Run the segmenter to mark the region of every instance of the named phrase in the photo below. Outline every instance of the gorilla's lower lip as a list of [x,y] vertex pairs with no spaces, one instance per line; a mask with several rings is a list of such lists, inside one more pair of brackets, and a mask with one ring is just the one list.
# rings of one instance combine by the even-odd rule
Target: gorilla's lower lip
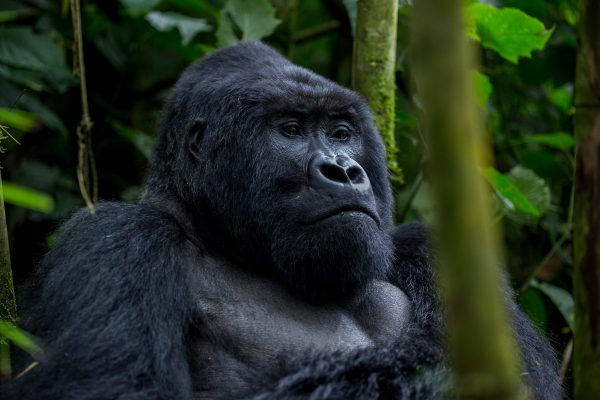
[[333,209],[320,213],[315,217],[308,221],[309,224],[314,224],[339,215],[345,212],[358,212],[366,215],[373,219],[375,223],[379,226],[380,225],[380,221],[377,215],[373,211],[366,207],[351,205],[353,206],[346,206]]

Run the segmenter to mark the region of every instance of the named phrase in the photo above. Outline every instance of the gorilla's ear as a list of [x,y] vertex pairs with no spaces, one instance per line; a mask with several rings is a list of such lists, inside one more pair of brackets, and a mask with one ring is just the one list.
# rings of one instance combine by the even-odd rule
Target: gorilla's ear
[[189,130],[188,135],[188,149],[193,156],[197,161],[201,160],[201,144],[204,133],[206,126],[206,121],[202,118],[197,118],[192,124]]

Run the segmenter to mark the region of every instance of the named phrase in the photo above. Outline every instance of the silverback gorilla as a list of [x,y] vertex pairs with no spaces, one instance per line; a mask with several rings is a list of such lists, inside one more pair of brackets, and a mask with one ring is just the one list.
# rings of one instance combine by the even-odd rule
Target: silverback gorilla
[[[42,339],[47,353],[41,364],[13,382],[8,393],[15,399],[373,399],[432,399],[453,397],[443,341],[443,321],[433,283],[434,273],[424,227],[414,224],[393,227],[391,216],[391,194],[382,144],[364,100],[351,91],[287,61],[274,50],[258,42],[247,42],[215,52],[192,66],[179,79],[165,107],[143,196],[139,204],[100,203],[94,216],[82,209],[63,225],[57,242],[40,264],[33,285],[35,293],[23,318],[24,327]],[[517,307],[507,289],[506,301],[522,356],[524,377],[536,399],[558,399],[562,395],[552,351]],[[23,369],[31,360],[21,359],[15,370]]]

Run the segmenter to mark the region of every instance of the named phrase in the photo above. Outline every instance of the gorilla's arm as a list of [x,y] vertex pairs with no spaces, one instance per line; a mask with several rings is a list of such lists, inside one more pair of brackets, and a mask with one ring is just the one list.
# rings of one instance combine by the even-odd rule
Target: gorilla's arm
[[[441,337],[442,320],[437,305],[439,303],[434,286],[435,273],[432,269],[430,246],[428,242],[428,232],[423,224],[406,224],[395,228],[394,234],[395,252],[397,263],[395,270],[397,276],[391,280],[408,294],[412,301],[415,308],[415,323],[425,328],[434,337]],[[507,283],[503,282],[504,299],[511,319],[513,334],[516,338],[520,350],[524,371],[531,390],[537,400],[561,399],[562,390],[557,372],[558,366],[554,351],[516,304],[514,294]]]
[[[183,269],[185,262],[181,244],[186,239],[166,215],[146,207],[122,204],[106,203],[98,205],[95,215],[90,215],[87,210],[78,211],[62,228],[56,244],[38,267],[36,297],[25,314],[24,327],[42,338],[46,352],[44,361],[13,383],[10,399],[184,399],[190,397],[191,387],[186,358],[185,348],[186,290]],[[17,372],[31,361],[22,360]]]
[[[295,370],[256,397],[257,399],[280,398],[312,398],[316,399],[381,398],[413,399],[418,398],[448,398],[452,391],[450,377],[442,339],[443,325],[437,293],[434,284],[434,272],[431,267],[431,253],[426,230],[422,224],[406,224],[395,228],[393,233],[396,265],[389,279],[402,289],[413,302],[413,320],[400,340],[387,348],[374,350],[361,350],[348,355],[323,356],[315,360],[297,364]],[[512,319],[513,330],[518,342],[531,390],[537,400],[560,400],[562,391],[557,372],[557,365],[553,351],[516,304],[511,291],[506,289],[506,300]]]
[[553,400],[562,398],[562,386],[558,374],[558,364],[553,350],[550,346],[540,335],[529,319],[514,302],[512,293],[509,294],[509,311],[512,317],[513,331],[521,352],[521,357],[524,369],[527,374],[526,379],[528,382],[532,392],[537,400]]

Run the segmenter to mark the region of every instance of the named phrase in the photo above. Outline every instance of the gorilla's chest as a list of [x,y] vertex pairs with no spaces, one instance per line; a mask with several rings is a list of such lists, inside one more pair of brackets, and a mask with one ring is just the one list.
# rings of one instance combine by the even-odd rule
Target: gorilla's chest
[[299,358],[326,353],[372,347],[395,339],[401,334],[410,317],[410,304],[404,293],[396,287],[386,282],[376,281],[371,284],[364,298],[352,304],[320,306],[309,304],[291,295],[285,286],[274,281],[256,276],[226,263],[205,259],[201,266],[194,268],[191,274],[194,301],[197,321],[190,344],[190,362],[196,389],[209,395],[214,390],[230,389],[232,393],[252,388],[254,381],[265,377],[280,365]]

